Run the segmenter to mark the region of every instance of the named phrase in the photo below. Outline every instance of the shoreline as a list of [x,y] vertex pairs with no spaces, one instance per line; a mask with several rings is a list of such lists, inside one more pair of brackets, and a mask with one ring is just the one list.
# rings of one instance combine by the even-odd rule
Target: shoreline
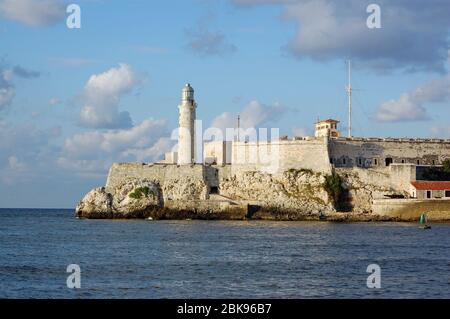
[[[83,219],[99,219],[122,220],[176,220],[180,221],[187,220],[218,221],[283,221],[324,222],[347,223],[362,223],[381,222],[418,223],[418,218],[392,216],[378,215],[367,213],[347,213],[343,212],[329,213],[325,215],[309,214],[300,214],[293,212],[274,213],[270,212],[258,212],[251,216],[237,212],[232,213],[226,212],[205,212],[183,211],[164,209],[164,210],[141,212],[136,212],[131,214],[105,213],[106,212],[92,213],[86,215],[74,213],[76,218]],[[449,223],[450,219],[435,218],[429,218],[429,222]]]

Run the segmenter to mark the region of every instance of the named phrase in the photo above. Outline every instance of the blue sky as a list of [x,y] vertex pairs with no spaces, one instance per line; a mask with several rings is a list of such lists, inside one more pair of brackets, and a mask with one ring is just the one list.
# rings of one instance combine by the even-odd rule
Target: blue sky
[[[72,207],[90,188],[104,184],[109,166],[114,161],[156,161],[174,145],[169,135],[177,125],[177,107],[182,86],[189,81],[195,89],[198,105],[197,116],[204,121],[204,127],[212,126],[224,127],[232,125],[237,113],[243,114],[244,126],[279,127],[282,135],[312,134],[313,122],[319,117],[340,119],[343,132],[347,126],[346,75],[346,59],[353,60],[354,112],[354,136],[436,137],[450,138],[449,18],[450,2],[441,0],[427,1],[291,0],[107,1],[95,0],[73,1],[81,7],[81,29],[69,29],[66,25],[66,2],[57,0],[0,0],[0,207]],[[381,9],[381,29],[369,29],[366,25],[368,3],[378,3]]]

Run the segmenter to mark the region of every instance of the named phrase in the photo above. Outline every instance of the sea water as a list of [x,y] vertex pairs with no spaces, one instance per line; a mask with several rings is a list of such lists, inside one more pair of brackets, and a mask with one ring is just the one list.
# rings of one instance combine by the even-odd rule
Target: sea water
[[[363,223],[220,221],[80,220],[75,218],[73,210],[0,209],[0,298],[417,298],[450,298],[450,224],[432,224],[432,230],[423,230],[415,223]],[[379,264],[381,289],[367,287],[367,266]],[[67,281],[68,276],[67,267],[72,264],[79,265],[81,288],[68,288]]]

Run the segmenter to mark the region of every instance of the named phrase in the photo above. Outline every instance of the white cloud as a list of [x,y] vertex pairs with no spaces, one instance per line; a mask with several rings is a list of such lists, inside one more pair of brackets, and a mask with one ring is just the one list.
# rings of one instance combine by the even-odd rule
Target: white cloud
[[53,160],[58,151],[58,147],[53,144],[60,132],[60,128],[56,127],[47,129],[41,129],[30,123],[14,124],[8,122],[4,120],[0,120],[0,180],[9,184],[17,183],[25,180],[27,182],[35,176],[41,178],[54,171]]
[[52,106],[58,105],[62,103],[62,102],[59,98],[53,97],[55,98],[51,98],[49,101],[49,104]]
[[10,82],[12,78],[12,74],[11,70],[3,70],[1,66],[0,67],[0,110],[5,107],[11,104],[12,101],[15,95],[15,90],[11,82]]
[[0,87],[0,110],[4,107],[10,105],[15,95],[15,91],[13,87],[9,86],[10,87]]
[[202,57],[211,56],[222,56],[236,52],[238,48],[233,44],[229,42],[225,34],[219,30],[213,28],[212,25],[215,19],[213,14],[209,14],[198,19],[196,26],[187,30],[186,31],[186,36],[188,40],[187,47],[189,50]]
[[219,56],[235,52],[237,49],[235,45],[228,42],[225,35],[219,31],[213,31],[205,29],[200,29],[198,30],[191,30],[187,33],[189,40],[188,44],[188,48],[192,51],[202,56]]
[[412,96],[409,94],[404,94],[397,100],[390,100],[382,104],[379,108],[376,114],[376,119],[381,122],[413,121],[425,120],[428,118],[426,110],[421,103],[417,103],[412,100]]
[[134,72],[128,64],[121,64],[116,68],[112,68],[105,72],[91,76],[85,86],[82,95],[84,103],[80,116],[80,125],[93,128],[126,128],[132,126],[132,121],[128,112],[119,112],[119,104],[122,96],[132,91],[138,85],[142,82],[142,77]]
[[375,117],[378,121],[383,122],[410,121],[425,120],[429,118],[427,113],[426,106],[429,103],[433,103],[450,102],[450,74],[443,77],[429,82],[409,92],[403,94],[396,100],[390,100],[382,104],[379,108]]
[[65,7],[62,1],[56,0],[0,0],[0,13],[6,18],[17,21],[30,26],[44,26],[53,24],[59,21],[64,21],[65,13]]
[[375,2],[381,7],[381,29],[369,29],[366,25],[368,14],[365,8],[374,1],[345,0],[232,0],[236,5],[245,7],[270,4],[279,5],[283,8],[283,18],[288,21],[294,21],[296,25],[296,33],[285,47],[297,58],[311,58],[317,60],[350,59],[363,61],[362,65],[367,66],[382,72],[393,69],[403,69],[409,71],[430,70],[444,72],[449,48],[448,40],[450,24],[448,17],[450,10],[450,1],[439,1],[379,0]]
[[56,158],[56,165],[64,171],[70,172],[74,174],[89,178],[90,177],[103,177],[111,165],[111,161],[108,159],[93,159],[89,160],[83,159],[72,159],[63,156]]
[[169,134],[166,121],[162,120],[148,119],[129,129],[98,131],[93,131],[75,134],[65,139],[62,146],[60,142],[61,132],[61,127],[54,127],[46,129],[41,129],[30,123],[13,124],[0,119],[0,180],[12,184],[22,182],[33,183],[46,176],[59,176],[63,180],[69,180],[81,175],[90,179],[104,178],[112,162],[153,162],[163,158],[163,154],[171,149],[175,142],[168,138]]
[[61,145],[61,127],[41,128],[32,123],[13,124],[0,119],[0,202],[4,205],[19,207],[27,206],[38,207],[73,207],[86,191],[96,186],[104,185],[108,170],[113,162],[151,162],[161,159],[163,154],[171,149],[172,141],[167,138],[168,134],[165,121],[148,119],[130,129],[86,132],[67,137]]
[[131,148],[122,152],[121,156],[122,154],[126,158],[135,158],[137,162],[141,162],[156,161],[162,159],[162,155],[172,149],[175,143],[175,141],[167,137],[161,137],[152,145],[146,148]]
[[[272,106],[266,105],[254,100],[244,107],[239,114],[240,118],[240,127],[243,129],[256,128],[276,122],[279,118],[285,114],[288,109],[277,103]],[[214,118],[210,126],[212,128],[220,128],[225,135],[227,128],[237,128],[237,120],[238,114],[231,112],[225,112]]]
[[8,159],[8,163],[10,168],[15,171],[23,171],[25,170],[27,166],[23,163],[15,156],[10,156]]
[[13,67],[12,71],[12,75],[15,75],[21,78],[29,79],[32,78],[36,78],[40,76],[40,72],[32,70],[27,69],[17,65]]
[[40,76],[40,73],[35,71],[26,69],[20,66],[15,66],[12,68],[5,68],[0,64],[0,111],[5,107],[10,105],[15,97],[16,91],[12,81],[15,77],[27,79],[35,78]]
[[130,129],[110,130],[103,132],[99,131],[95,131],[77,134],[65,140],[64,145],[64,158],[78,160],[95,160],[108,159],[110,162],[115,161],[145,161],[150,162],[159,159],[170,147],[165,146],[169,144],[160,140],[168,135],[167,124],[165,120],[160,120],[148,119]]

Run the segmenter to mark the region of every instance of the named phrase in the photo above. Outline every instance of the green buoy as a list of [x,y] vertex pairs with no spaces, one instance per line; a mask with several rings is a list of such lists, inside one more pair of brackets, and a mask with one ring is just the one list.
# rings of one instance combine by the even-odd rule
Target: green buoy
[[427,217],[426,213],[422,213],[424,214],[421,214],[419,221],[419,223],[423,229],[431,229],[431,226],[427,225]]

